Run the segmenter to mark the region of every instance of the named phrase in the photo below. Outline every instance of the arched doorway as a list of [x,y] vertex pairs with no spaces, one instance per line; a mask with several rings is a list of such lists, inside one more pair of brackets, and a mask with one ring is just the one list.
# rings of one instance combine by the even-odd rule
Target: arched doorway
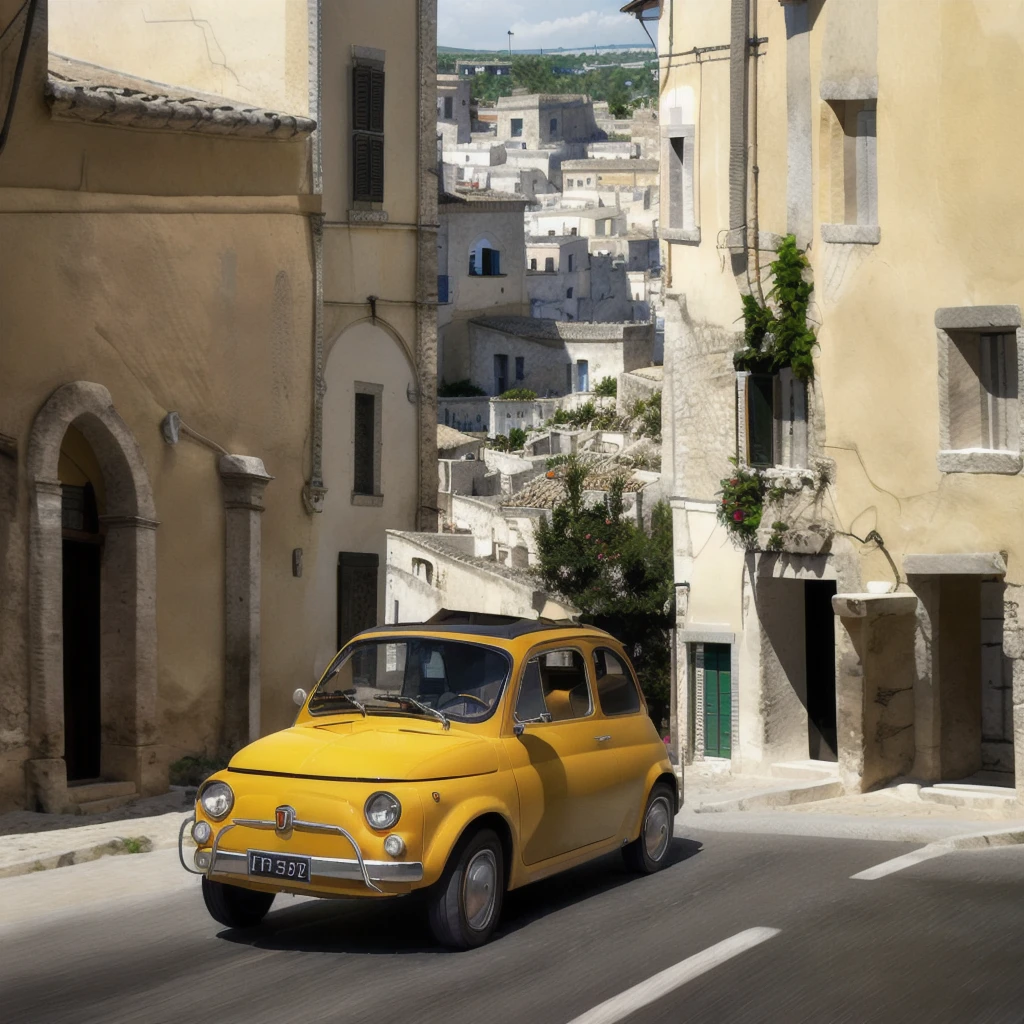
[[47,811],[69,810],[68,779],[94,778],[134,782],[138,793],[146,795],[166,789],[166,771],[157,758],[155,575],[155,513],[152,492],[139,446],[102,385],[76,381],[57,389],[37,413],[28,445],[27,462],[30,493],[29,586],[31,760],[27,764],[29,788],[37,805]]
[[64,757],[69,782],[97,779],[101,776],[101,567],[103,535],[99,516],[105,511],[103,478],[94,454],[82,434],[72,426],[68,428],[61,445],[57,472],[61,483],[63,684],[64,710]]

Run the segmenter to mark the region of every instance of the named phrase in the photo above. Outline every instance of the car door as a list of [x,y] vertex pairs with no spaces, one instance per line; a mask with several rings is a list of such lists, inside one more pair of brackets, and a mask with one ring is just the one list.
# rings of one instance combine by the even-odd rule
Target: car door
[[508,735],[504,741],[519,792],[523,860],[530,866],[612,837],[617,832],[616,805],[608,798],[614,787],[613,768],[602,747],[607,741],[596,713],[586,648],[556,644],[532,651],[521,673],[514,708],[514,720],[526,724],[520,735]]
[[609,737],[604,743],[608,759],[615,764],[614,777],[610,783],[606,799],[614,809],[618,829],[626,820],[635,820],[646,798],[645,786],[649,770],[653,762],[664,755],[664,746],[644,707],[637,682],[627,658],[621,653],[607,646],[596,644],[590,650],[590,659],[603,734]]

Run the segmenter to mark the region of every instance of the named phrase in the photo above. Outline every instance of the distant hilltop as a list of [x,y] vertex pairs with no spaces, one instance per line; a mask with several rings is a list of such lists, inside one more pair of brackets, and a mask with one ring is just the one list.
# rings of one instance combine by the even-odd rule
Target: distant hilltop
[[[550,47],[527,49],[512,49],[512,56],[517,56],[586,53],[597,51],[612,52],[623,52],[655,49],[649,42],[637,42],[628,44],[608,44],[592,46],[558,47]],[[448,54],[464,54],[478,56],[508,56],[509,52],[507,48],[497,50],[475,49],[442,46],[438,44],[436,52]]]

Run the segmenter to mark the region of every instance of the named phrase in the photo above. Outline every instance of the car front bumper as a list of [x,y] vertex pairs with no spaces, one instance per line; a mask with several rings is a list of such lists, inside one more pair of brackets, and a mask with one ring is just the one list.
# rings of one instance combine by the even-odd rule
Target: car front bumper
[[[365,859],[354,837],[342,827],[323,823],[294,821],[293,831],[338,835],[351,845],[355,858],[310,856],[310,883],[313,890],[318,880],[327,884],[339,882],[362,882],[365,887],[380,893],[379,882],[403,885],[422,881],[424,865],[419,861],[386,861]],[[275,822],[251,819],[233,819],[218,831],[211,848],[199,847],[193,855],[194,870],[186,863],[183,846],[186,829],[195,819],[194,815],[184,821],[179,832],[179,859],[185,869],[209,878],[215,875],[227,875],[238,879],[245,878],[261,885],[273,884],[273,879],[248,874],[248,851],[220,850],[220,843],[225,834],[236,828],[261,831],[275,831]]]

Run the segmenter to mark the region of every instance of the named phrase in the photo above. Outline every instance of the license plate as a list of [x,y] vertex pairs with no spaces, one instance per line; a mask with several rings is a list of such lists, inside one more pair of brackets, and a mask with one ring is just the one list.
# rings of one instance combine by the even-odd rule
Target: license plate
[[309,857],[248,850],[248,874],[256,876],[267,877],[285,881],[310,883],[310,859]]

